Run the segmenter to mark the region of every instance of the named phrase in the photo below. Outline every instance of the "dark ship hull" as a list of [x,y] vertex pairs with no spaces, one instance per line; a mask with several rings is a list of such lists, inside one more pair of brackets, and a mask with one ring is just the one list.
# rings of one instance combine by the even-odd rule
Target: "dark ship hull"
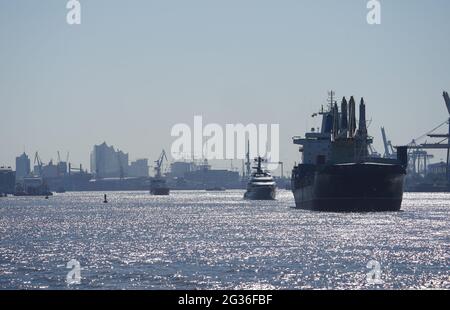
[[160,196],[169,195],[170,193],[170,189],[168,188],[152,188],[150,191],[151,194],[154,195]]
[[318,211],[335,212],[368,212],[399,211],[401,207],[404,180],[406,173],[405,167],[399,164],[357,163],[353,164],[329,165],[320,166],[312,165],[300,165],[293,169],[292,184],[292,189],[295,198],[296,208]]
[[254,187],[246,191],[244,195],[244,199],[253,200],[275,200],[276,194],[276,188],[273,186],[266,186],[262,187]]

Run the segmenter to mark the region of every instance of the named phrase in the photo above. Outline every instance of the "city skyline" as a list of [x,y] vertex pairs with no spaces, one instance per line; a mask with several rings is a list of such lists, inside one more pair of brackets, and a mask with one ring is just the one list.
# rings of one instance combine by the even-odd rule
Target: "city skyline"
[[396,145],[405,144],[444,121],[446,117],[441,91],[450,89],[450,60],[438,56],[450,52],[450,42],[442,39],[450,36],[446,12],[450,12],[450,2],[443,0],[436,0],[432,6],[423,0],[382,2],[382,20],[380,25],[367,25],[367,1],[337,3],[333,1],[284,1],[282,6],[271,1],[248,1],[211,3],[204,1],[176,2],[176,6],[156,1],[136,1],[131,6],[119,1],[82,2],[82,24],[73,26],[67,25],[65,3],[48,1],[36,3],[21,1],[0,3],[0,37],[5,44],[0,51],[0,103],[4,117],[1,123],[0,138],[2,142],[0,165],[14,166],[14,159],[25,150],[29,155],[38,150],[44,161],[57,158],[56,151],[70,152],[71,161],[89,168],[90,146],[106,141],[132,154],[132,159],[147,158],[154,161],[162,149],[169,150],[174,139],[170,135],[171,128],[178,123],[192,124],[195,115],[202,115],[207,123],[275,123],[280,125],[280,160],[290,166],[299,159],[299,153],[291,138],[318,125],[309,117],[326,103],[328,89],[334,89],[339,99],[345,96],[365,97],[371,135],[375,136],[375,148],[382,153],[380,127],[385,126],[389,138]]
[[[101,178],[108,177],[108,173],[113,175],[110,177],[119,177],[119,165],[114,166],[119,160],[125,169],[124,172],[125,176],[142,177],[145,175],[140,175],[143,167],[145,164],[150,174],[145,176],[152,175],[155,167],[154,161],[149,158],[138,158],[130,157],[130,154],[112,144],[108,145],[106,141],[102,143],[96,144],[91,148],[90,155],[90,163],[86,166],[81,164],[83,171],[92,173],[94,177],[99,173]],[[68,170],[68,165],[70,164],[77,169],[81,165],[75,160],[71,160],[68,152],[64,158],[58,150],[56,155],[58,159],[51,158],[47,160],[40,157],[39,152],[29,153],[25,151],[15,157],[15,165],[4,165],[5,169],[9,167],[16,171],[19,179],[30,174],[40,175],[35,170],[37,169],[39,162],[36,162],[36,155],[43,166],[57,166],[60,162],[66,165],[66,170]],[[174,163],[189,163],[202,165],[206,159],[211,166],[215,168],[223,168],[241,173],[246,168],[242,165],[242,160],[236,159],[231,161],[227,159],[217,160],[216,159],[210,160],[206,158],[192,158],[187,157],[179,160],[172,160],[164,165],[164,171],[170,171],[169,166]],[[108,155],[101,155],[106,158],[109,162],[109,168],[104,167],[101,173],[97,172],[96,165],[96,159],[95,155],[97,149],[101,149]],[[222,165],[217,163],[222,162]],[[215,165],[210,164],[215,162]]]

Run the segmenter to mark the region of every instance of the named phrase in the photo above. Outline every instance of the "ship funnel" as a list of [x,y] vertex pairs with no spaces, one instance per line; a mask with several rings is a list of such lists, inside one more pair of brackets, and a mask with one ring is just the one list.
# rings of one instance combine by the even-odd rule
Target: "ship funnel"
[[347,102],[345,97],[343,97],[341,104],[341,111],[340,130],[340,136],[341,136],[345,138],[347,137],[348,127],[348,107]]
[[353,138],[356,130],[356,125],[355,106],[355,101],[353,96],[351,96],[349,103],[349,131],[348,136],[349,138]]
[[339,133],[339,112],[337,104],[335,103],[332,109],[333,125],[333,136],[334,140],[338,137]]
[[361,98],[360,107],[360,113],[359,122],[358,135],[363,136],[367,136],[366,114],[366,110],[364,100],[365,99]]

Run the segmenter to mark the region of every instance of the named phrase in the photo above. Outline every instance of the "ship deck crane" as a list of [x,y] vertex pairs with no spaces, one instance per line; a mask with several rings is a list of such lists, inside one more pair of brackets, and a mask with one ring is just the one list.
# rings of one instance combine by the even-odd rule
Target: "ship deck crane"
[[368,143],[368,146],[370,157],[375,158],[380,158],[382,157],[380,153],[378,153],[374,146],[370,143]]
[[384,127],[381,127],[381,130],[384,148],[385,152],[384,157],[387,158],[396,158],[396,152],[393,147],[391,141],[387,139],[386,133]]

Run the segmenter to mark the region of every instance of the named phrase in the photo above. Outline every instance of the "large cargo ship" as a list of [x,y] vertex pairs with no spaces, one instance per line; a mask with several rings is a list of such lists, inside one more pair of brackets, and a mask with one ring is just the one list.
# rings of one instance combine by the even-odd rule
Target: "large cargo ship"
[[373,139],[368,135],[366,121],[365,103],[362,98],[359,108],[360,113],[358,130],[356,126],[355,101],[352,96],[348,103],[344,96],[339,110],[337,103],[333,99],[334,92],[331,92],[331,98],[327,109],[322,111],[312,116],[322,116],[322,124],[318,131],[313,130],[306,134],[304,138],[294,136],[294,144],[300,145],[300,151],[302,155],[302,163],[295,166],[292,172],[291,185],[297,208],[319,211],[338,212],[359,212],[396,211],[400,210],[403,196],[403,187],[408,160],[406,147],[397,147],[397,158],[391,159],[370,156],[369,151]]

